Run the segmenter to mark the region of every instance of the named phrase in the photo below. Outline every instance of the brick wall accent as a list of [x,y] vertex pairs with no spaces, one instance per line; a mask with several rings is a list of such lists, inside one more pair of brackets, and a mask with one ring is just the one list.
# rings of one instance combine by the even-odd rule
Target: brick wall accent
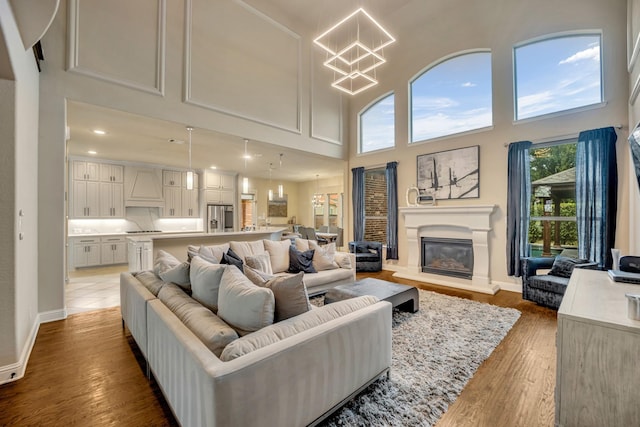
[[384,168],[379,170],[365,171],[365,193],[364,197],[365,207],[365,217],[383,217],[381,218],[369,218],[365,220],[365,240],[381,242],[386,245],[387,203],[386,178]]

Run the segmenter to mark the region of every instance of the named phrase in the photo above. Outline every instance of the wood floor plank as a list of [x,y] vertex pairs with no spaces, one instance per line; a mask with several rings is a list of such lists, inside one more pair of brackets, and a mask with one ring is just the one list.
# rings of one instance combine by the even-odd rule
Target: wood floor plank
[[[89,426],[173,426],[177,424],[156,383],[146,379],[144,360],[130,334],[122,329],[119,307],[72,315],[68,319],[41,325],[24,379],[0,386],[0,426]],[[439,421],[436,427],[498,427],[502,426],[553,427],[555,372],[556,366],[555,337],[557,325],[555,312],[522,300],[520,294],[502,291],[494,296],[431,285],[392,277],[392,272],[384,271],[379,273],[358,274],[358,278],[373,277],[411,285],[445,294],[520,310],[522,315],[507,336],[480,367],[458,398]]]

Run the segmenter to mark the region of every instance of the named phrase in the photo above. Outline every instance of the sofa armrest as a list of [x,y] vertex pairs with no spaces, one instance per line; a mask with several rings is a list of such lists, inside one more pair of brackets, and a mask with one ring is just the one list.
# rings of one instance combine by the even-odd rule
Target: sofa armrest
[[526,257],[522,259],[522,275],[523,283],[525,283],[528,278],[537,274],[537,269],[551,269],[556,258],[550,257]]
[[147,357],[147,302],[157,298],[146,288],[142,285],[138,279],[128,272],[122,272],[120,275],[120,299],[121,315],[124,323],[131,333],[143,355]]
[[577,264],[573,267],[575,268],[588,269],[595,270],[599,270],[598,263],[594,262],[589,262],[587,263]]
[[220,362],[159,300],[150,302],[148,311],[149,337],[149,360],[152,370],[179,422],[183,425],[225,426],[230,425],[256,426],[261,425],[308,425],[361,387],[387,370],[391,364],[391,324],[392,308],[390,303],[382,301],[287,338],[228,362]]

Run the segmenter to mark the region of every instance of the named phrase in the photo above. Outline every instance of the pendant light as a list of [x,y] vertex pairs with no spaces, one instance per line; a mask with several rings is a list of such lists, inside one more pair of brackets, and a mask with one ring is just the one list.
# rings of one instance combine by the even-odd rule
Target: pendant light
[[320,175],[316,174],[316,191],[313,196],[312,200],[312,204],[314,208],[318,208],[322,206],[322,196],[319,192],[319,176]]
[[187,128],[189,137],[188,142],[189,165],[188,168],[189,169],[186,174],[186,188],[189,190],[193,190],[194,186],[194,173],[192,169],[192,133],[193,127],[188,126]]
[[[278,196],[281,200],[284,196],[283,184],[279,184],[278,187]],[[283,153],[280,153],[279,156],[279,171],[282,167],[282,161]]]
[[272,181],[272,163],[269,163],[269,185],[268,196],[268,200],[271,201],[273,200],[273,190],[271,189]]

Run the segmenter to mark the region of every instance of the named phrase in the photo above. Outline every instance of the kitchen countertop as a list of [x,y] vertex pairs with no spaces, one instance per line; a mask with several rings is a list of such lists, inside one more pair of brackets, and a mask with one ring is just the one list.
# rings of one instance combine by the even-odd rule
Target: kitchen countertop
[[207,234],[202,231],[161,231],[159,232],[137,233],[118,232],[96,233],[80,233],[68,234],[68,238],[77,237],[96,237],[119,236],[124,236],[128,237],[135,236],[146,236],[151,235],[155,236],[162,235],[172,235],[181,234],[185,235],[202,234]]
[[157,233],[135,233],[127,234],[127,236],[133,240],[161,240],[168,239],[191,238],[196,237],[200,238],[215,237],[215,238],[220,237],[245,236],[252,235],[264,235],[286,231],[288,228],[274,227],[270,227],[251,231],[245,231],[223,232],[214,233],[198,232],[191,232],[183,233],[185,232]]

